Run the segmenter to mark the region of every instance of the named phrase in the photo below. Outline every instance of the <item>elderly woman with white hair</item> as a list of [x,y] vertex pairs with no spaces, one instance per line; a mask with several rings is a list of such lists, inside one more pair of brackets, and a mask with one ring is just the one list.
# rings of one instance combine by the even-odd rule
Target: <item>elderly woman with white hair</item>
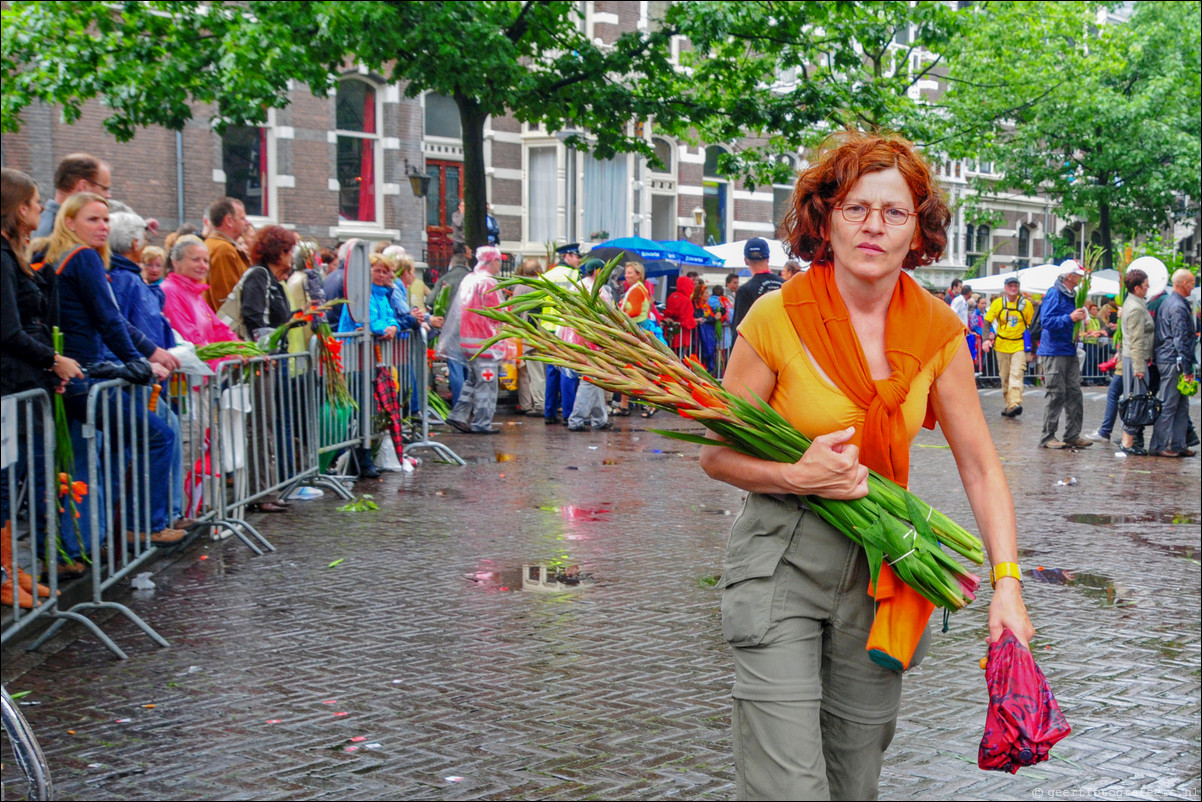
[[[155,293],[144,281],[141,264],[146,241],[147,225],[145,219],[132,211],[114,211],[110,216],[109,244],[111,253],[109,272],[109,282],[121,314],[137,329],[156,345],[165,350],[177,345],[171,325],[163,311],[163,304]],[[174,447],[171,465],[171,506],[172,528],[183,529],[193,524],[183,516],[184,485],[182,467],[182,433],[179,418],[168,404],[161,404],[158,409],[174,433]]]
[[147,244],[146,235],[147,224],[144,218],[131,211],[117,211],[110,214],[110,231],[108,239],[111,253],[109,282],[121,313],[127,320],[160,348],[168,349],[176,345],[170,325],[164,315],[159,300],[143,279],[141,265],[142,253]]

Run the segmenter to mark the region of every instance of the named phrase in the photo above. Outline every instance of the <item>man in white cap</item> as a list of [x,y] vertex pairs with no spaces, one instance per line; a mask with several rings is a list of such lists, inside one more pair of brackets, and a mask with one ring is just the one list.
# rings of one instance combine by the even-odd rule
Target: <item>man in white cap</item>
[[[1083,395],[1081,389],[1081,377],[1074,334],[1075,324],[1086,317],[1086,311],[1076,307],[1075,291],[1085,273],[1077,261],[1069,259],[1061,265],[1061,274],[1054,285],[1046,294],[1040,309],[1042,332],[1037,353],[1044,373],[1047,401],[1040,443],[1040,447],[1057,449],[1090,447],[1093,442],[1081,436],[1083,417]],[[1063,441],[1055,438],[1062,407],[1065,413],[1065,435]]]

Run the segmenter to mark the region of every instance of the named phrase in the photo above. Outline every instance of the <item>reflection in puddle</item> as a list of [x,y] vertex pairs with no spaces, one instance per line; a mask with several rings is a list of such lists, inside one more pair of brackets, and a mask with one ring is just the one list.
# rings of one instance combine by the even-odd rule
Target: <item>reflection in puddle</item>
[[1132,590],[1116,583],[1109,576],[1040,566],[1036,568],[1023,571],[1025,575],[1032,580],[1050,584],[1076,587],[1084,592],[1087,596],[1104,599],[1107,604],[1117,606],[1130,606],[1135,603]]
[[465,579],[485,589],[505,591],[559,592],[589,588],[594,584],[591,575],[581,571],[579,565],[566,565],[557,561],[552,563],[532,564],[524,565],[519,568],[500,568],[492,570],[481,570],[463,575]]
[[540,510],[560,513],[565,520],[576,522],[601,522],[608,521],[611,510],[607,508],[592,508],[567,505],[565,506],[539,506]]
[[1162,523],[1174,525],[1185,524],[1197,524],[1202,518],[1198,513],[1188,513],[1169,511],[1161,511],[1139,514],[1111,514],[1077,513],[1066,516],[1068,521],[1096,525],[1107,525],[1127,523]]

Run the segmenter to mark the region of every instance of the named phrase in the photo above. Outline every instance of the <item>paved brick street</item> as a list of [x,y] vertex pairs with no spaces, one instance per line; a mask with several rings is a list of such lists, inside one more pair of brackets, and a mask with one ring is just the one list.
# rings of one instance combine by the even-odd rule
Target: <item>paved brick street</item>
[[[343,514],[332,497],[293,504],[294,513],[257,519],[279,551],[255,558],[235,540],[196,546],[154,566],[156,590],[129,594],[128,604],[172,643],[160,650],[122,619],[107,626],[132,659],[120,662],[74,624],[35,655],[11,647],[4,655],[3,679],[10,692],[29,690],[24,709],[46,750],[61,799],[570,799],[574,798],[731,799],[734,793],[729,731],[730,658],[720,635],[715,579],[740,492],[703,476],[693,447],[650,434],[641,418],[620,419],[614,432],[580,434],[503,414],[504,434],[491,438],[443,435],[470,463],[465,469],[432,463],[356,488],[375,495],[380,511]],[[1000,392],[984,390],[981,400],[1016,497],[1028,604],[1037,628],[1036,654],[1074,730],[1047,762],[1013,776],[982,772],[975,765],[987,698],[980,660],[988,595],[952,619],[923,665],[908,675],[898,733],[886,760],[881,796],[888,799],[1199,798],[1201,670],[1200,460],[1120,459],[1100,445],[1079,453],[1036,450],[1043,398],[1029,392],[1022,419],[1002,419]],[[950,453],[938,432],[923,432],[914,451],[913,489],[956,519],[972,523]],[[523,564],[579,565],[584,587],[565,593],[515,592]],[[1104,407],[1103,387],[1086,395],[1086,431],[1095,428]],[[660,414],[651,423],[672,428],[683,422]]]

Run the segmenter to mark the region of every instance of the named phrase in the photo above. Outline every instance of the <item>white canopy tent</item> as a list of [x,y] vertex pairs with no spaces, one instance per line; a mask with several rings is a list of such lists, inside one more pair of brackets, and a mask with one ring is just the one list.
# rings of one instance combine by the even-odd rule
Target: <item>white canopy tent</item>
[[[964,282],[976,293],[997,294],[1002,293],[1006,279],[1015,276],[1019,277],[1021,292],[1037,295],[1043,295],[1052,287],[1063,271],[1061,266],[1053,264],[1046,264],[977,279],[969,279]],[[1091,279],[1090,295],[1099,296],[1117,294],[1118,288],[1117,271],[1099,271],[1094,273]],[[1112,278],[1108,273],[1114,274]]]
[[[742,240],[723,244],[705,247],[705,250],[723,261],[726,269],[731,270],[746,269],[746,264],[743,251],[747,240]],[[790,259],[779,240],[767,239],[769,247],[769,268],[777,270],[782,269],[786,261]]]

